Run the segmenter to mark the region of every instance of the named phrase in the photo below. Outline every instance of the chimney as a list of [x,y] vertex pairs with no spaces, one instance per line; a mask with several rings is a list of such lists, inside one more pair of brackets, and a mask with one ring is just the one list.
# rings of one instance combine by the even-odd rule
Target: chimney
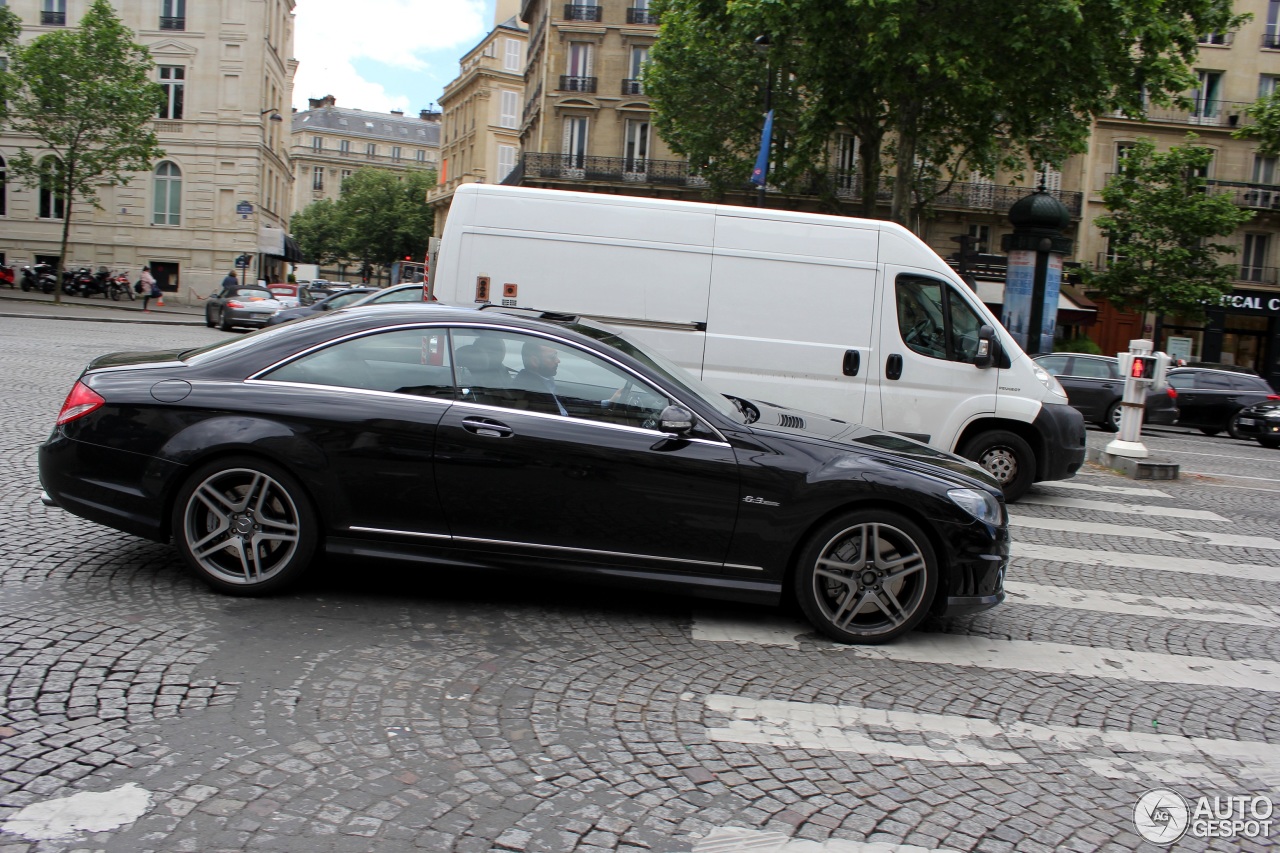
[[326,107],[334,107],[336,104],[336,98],[332,95],[327,95],[323,98],[317,99],[309,98],[309,109],[318,109]]
[[401,110],[391,110],[390,113],[395,116],[403,117],[405,111]]

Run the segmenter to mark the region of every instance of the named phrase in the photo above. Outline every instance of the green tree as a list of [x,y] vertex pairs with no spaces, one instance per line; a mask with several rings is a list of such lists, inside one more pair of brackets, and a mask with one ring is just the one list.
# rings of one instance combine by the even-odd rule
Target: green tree
[[[906,223],[914,196],[929,195],[919,178],[935,183],[933,172],[993,174],[999,165],[1058,163],[1085,146],[1092,117],[1115,109],[1140,116],[1147,103],[1167,103],[1195,85],[1190,69],[1200,32],[1224,31],[1238,24],[1229,0],[1167,0],[1156,5],[1140,0],[1055,0],[1011,6],[1004,0],[791,0],[656,0],[662,28],[645,75],[646,90],[655,102],[658,132],[718,189],[742,184],[756,154],[766,82],[771,75],[777,140],[771,182],[790,190],[810,189],[814,174],[827,172],[830,134],[843,127],[859,139],[861,213],[873,216],[885,158],[894,161],[892,219]],[[772,47],[763,54],[752,44],[760,34],[770,34]]]
[[12,79],[3,72],[6,61],[16,47],[21,30],[21,19],[10,9],[6,6],[0,6],[0,119],[4,118],[7,113],[7,101],[11,96]]
[[65,263],[70,226],[77,200],[101,208],[98,193],[102,187],[128,184],[132,173],[150,171],[155,160],[164,155],[150,126],[162,103],[163,92],[150,76],[154,65],[145,48],[133,42],[133,33],[123,25],[106,0],[94,0],[77,28],[47,33],[13,50],[1,89],[9,90],[8,119],[11,131],[30,140],[9,161],[9,174],[27,187],[47,189],[58,202],[62,215],[60,265]]
[[1228,235],[1254,215],[1239,209],[1229,194],[1207,194],[1204,174],[1213,156],[1213,150],[1196,145],[1196,135],[1188,134],[1186,143],[1161,154],[1150,139],[1139,139],[1124,160],[1123,170],[1111,178],[1101,194],[1109,212],[1094,221],[1109,237],[1115,259],[1104,271],[1083,270],[1085,286],[1118,305],[1140,311],[1198,316],[1230,293],[1235,264],[1221,262],[1220,255],[1236,253],[1234,247],[1213,241]]
[[1258,143],[1257,152],[1264,156],[1274,156],[1280,153],[1280,92],[1275,92],[1259,99],[1244,109],[1244,113],[1253,121],[1233,132],[1233,137],[1240,139],[1256,139]]
[[356,171],[343,182],[338,201],[322,200],[313,203],[292,218],[291,228],[305,256],[314,262],[323,263],[344,259],[365,264],[386,266],[407,256],[420,259],[425,256],[433,224],[433,215],[426,203],[426,191],[436,183],[436,172],[416,170],[403,172],[367,167]]

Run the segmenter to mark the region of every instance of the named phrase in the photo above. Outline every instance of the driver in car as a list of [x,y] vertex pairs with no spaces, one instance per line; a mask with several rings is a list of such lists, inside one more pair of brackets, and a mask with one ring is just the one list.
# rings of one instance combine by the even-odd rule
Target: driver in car
[[[558,354],[553,347],[530,340],[521,348],[524,367],[515,377],[515,386],[527,392],[532,409],[567,416],[575,413],[572,409],[581,410],[585,401],[575,398],[564,398],[558,393],[555,378],[560,362]],[[594,401],[599,407],[609,408],[621,398],[625,385],[606,400]]]

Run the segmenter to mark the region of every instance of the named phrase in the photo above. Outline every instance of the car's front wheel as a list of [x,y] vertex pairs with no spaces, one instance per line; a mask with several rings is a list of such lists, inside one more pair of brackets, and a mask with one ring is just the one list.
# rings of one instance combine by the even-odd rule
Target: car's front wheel
[[1227,431],[1233,439],[1242,440],[1246,440],[1250,437],[1246,435],[1240,430],[1238,421],[1240,416],[1240,410],[1230,416],[1227,423]]
[[839,642],[863,644],[885,643],[914,628],[927,614],[938,586],[940,571],[936,555],[926,535],[915,523],[897,513],[875,510],[859,510],[838,517],[814,532],[800,553],[794,577],[794,590],[799,604],[808,619],[820,632]]
[[210,462],[193,472],[180,491],[174,506],[173,529],[177,548],[196,575],[217,590],[231,594],[252,595],[271,593],[297,579],[310,563],[318,537],[318,520],[301,485],[284,469],[268,461],[250,457],[231,457]]

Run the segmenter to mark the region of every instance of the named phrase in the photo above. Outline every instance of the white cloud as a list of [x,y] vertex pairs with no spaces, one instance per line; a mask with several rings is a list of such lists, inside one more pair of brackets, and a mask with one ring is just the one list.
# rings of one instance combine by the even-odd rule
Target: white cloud
[[421,54],[439,50],[454,50],[454,62],[490,29],[484,0],[299,0],[296,9],[295,56],[300,62],[294,85],[294,105],[305,110],[308,99],[333,94],[340,106],[374,111],[419,108],[408,103],[408,95],[388,91],[383,84],[359,77],[352,62],[361,59],[369,59],[404,69],[421,70],[426,67]]

